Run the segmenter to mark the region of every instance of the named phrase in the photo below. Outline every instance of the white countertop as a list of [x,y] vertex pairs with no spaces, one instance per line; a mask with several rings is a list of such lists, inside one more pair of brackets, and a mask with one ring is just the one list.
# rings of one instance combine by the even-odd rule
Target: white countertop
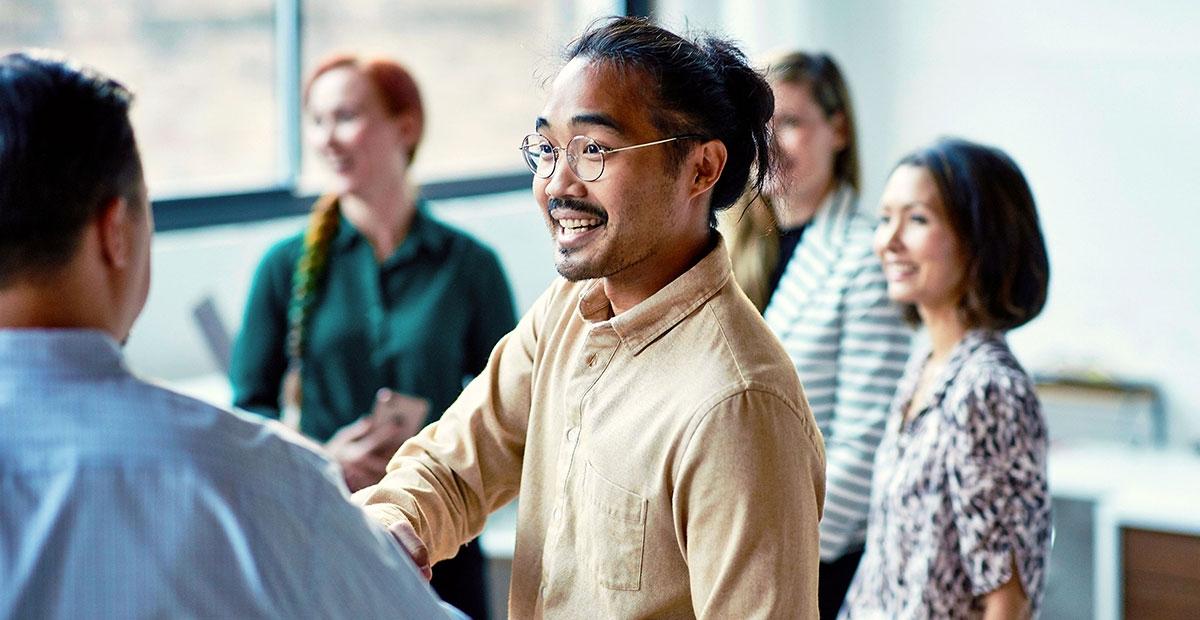
[[1092,500],[1102,505],[1115,524],[1200,534],[1200,455],[1181,451],[1140,448],[1103,444],[1054,446],[1048,460],[1051,495],[1066,498]]

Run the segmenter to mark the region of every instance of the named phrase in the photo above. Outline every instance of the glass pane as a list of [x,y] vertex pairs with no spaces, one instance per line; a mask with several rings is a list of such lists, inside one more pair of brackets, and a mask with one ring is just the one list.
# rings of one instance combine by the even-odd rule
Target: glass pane
[[[610,1],[448,0],[345,0],[335,3],[307,0],[303,4],[304,77],[320,60],[333,53],[345,52],[396,59],[410,68],[421,89],[427,117],[424,140],[412,169],[417,182],[523,171],[517,146],[530,130],[544,100],[544,82],[557,71],[560,49],[593,18],[617,12],[623,3]],[[322,172],[306,146],[304,169],[305,187],[317,187]]]
[[273,0],[109,0],[105,2],[76,2],[72,0],[0,0],[0,51],[37,46],[60,50],[115,77],[137,94],[132,116],[140,141],[150,189],[155,196],[222,192],[274,184],[282,175],[277,146],[280,127],[275,90]]

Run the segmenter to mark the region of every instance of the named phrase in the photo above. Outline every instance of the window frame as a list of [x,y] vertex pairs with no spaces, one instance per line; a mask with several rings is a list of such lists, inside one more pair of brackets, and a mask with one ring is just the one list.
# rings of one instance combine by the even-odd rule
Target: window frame
[[[302,0],[275,0],[275,18],[274,23],[277,89],[280,94],[278,108],[281,130],[276,147],[283,170],[274,183],[261,188],[244,191],[161,197],[152,200],[157,231],[170,231],[259,221],[276,218],[299,216],[308,212],[317,196],[299,191],[299,180],[302,160],[301,107],[303,17]],[[440,200],[513,191],[530,187],[533,176],[514,158],[513,172],[482,176],[467,176],[426,183],[419,189],[425,199]],[[623,7],[626,15],[650,15],[653,0],[626,0]]]

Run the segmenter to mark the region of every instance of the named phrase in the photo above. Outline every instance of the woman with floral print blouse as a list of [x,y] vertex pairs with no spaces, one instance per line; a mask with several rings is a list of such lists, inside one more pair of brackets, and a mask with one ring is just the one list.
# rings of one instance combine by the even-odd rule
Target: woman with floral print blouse
[[1007,347],[1003,332],[1031,321],[1044,307],[1049,277],[1047,254],[1031,192],[1017,165],[1000,150],[956,139],[943,139],[902,159],[886,184],[874,244],[887,276],[889,297],[906,306],[909,320],[925,325],[929,344],[916,350],[899,386],[875,466],[865,554],[842,612],[842,618],[1019,618],[1037,615],[1042,597],[1051,527],[1046,471],[1047,432],[1031,379]]

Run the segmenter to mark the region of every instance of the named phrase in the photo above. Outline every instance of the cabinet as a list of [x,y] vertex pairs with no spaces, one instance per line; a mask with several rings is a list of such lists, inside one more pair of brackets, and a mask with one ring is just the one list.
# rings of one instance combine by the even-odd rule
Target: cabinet
[[1200,614],[1200,537],[1170,532],[1124,527],[1121,536],[1123,607],[1125,618],[1130,620],[1147,619],[1163,620],[1193,618]]

